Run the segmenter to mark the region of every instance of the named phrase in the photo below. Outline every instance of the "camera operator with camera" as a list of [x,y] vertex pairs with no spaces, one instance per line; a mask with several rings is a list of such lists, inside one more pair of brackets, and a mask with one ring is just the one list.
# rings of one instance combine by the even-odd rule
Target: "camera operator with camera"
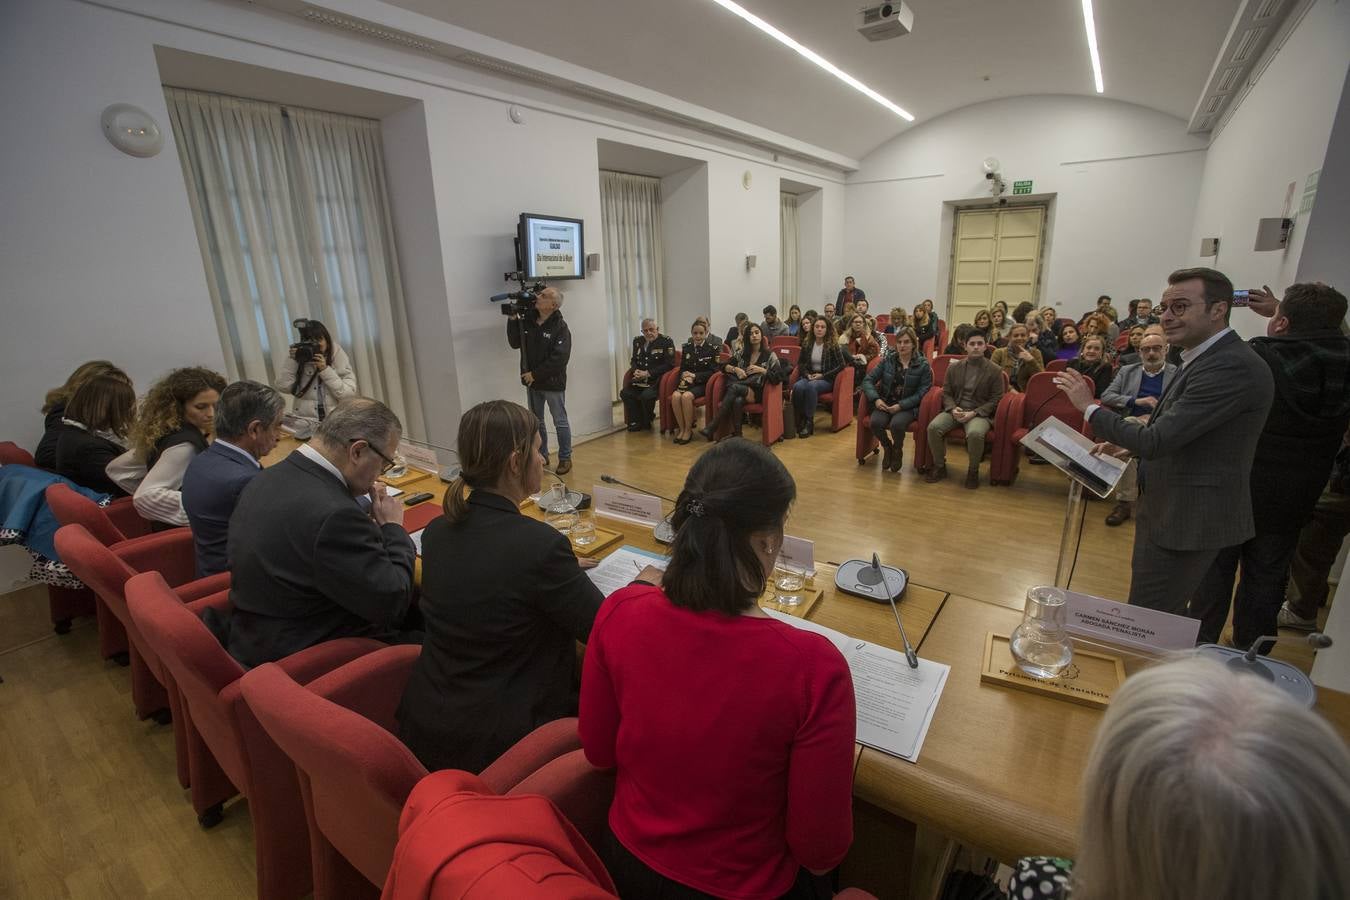
[[566,369],[570,356],[572,341],[569,329],[561,314],[563,294],[554,287],[546,287],[533,294],[533,309],[525,299],[503,310],[508,313],[507,338],[510,346],[521,351],[520,360],[521,381],[527,388],[528,406],[538,419],[541,442],[540,452],[547,461],[549,453],[544,411],[546,406],[552,416],[559,442],[556,472],[560,476],[570,472],[572,449],[570,428],[565,407]]
[[288,357],[284,360],[274,388],[294,397],[293,411],[296,416],[321,422],[340,400],[358,395],[358,386],[346,353],[334,343],[326,327],[317,320],[300,318],[293,323],[301,339],[290,346]]

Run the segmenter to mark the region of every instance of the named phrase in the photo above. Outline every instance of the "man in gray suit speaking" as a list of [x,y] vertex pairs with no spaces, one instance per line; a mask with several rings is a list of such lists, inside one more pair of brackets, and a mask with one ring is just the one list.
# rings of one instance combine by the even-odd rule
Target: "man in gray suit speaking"
[[[1173,271],[1160,305],[1161,323],[1171,345],[1181,348],[1181,366],[1146,423],[1131,422],[1093,400],[1092,382],[1072,369],[1058,374],[1057,384],[1091,424],[1094,435],[1139,458],[1139,496],[1129,603],[1204,619],[1206,611],[1191,602],[1220,550],[1246,541],[1255,534],[1249,480],[1255,452],[1274,395],[1270,369],[1228,325],[1233,297],[1232,283],[1222,273],[1205,267]],[[1201,635],[1202,640],[1216,640],[1219,635]]]

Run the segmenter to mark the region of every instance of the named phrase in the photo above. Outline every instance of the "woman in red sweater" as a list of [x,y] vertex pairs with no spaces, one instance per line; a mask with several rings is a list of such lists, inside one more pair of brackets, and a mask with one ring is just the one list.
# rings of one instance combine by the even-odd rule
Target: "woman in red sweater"
[[733,439],[708,450],[691,468],[672,519],[677,532],[662,587],[637,583],[613,593],[603,604],[591,632],[583,670],[579,730],[586,757],[597,767],[616,767],[616,791],[602,854],[622,897],[762,898],[831,896],[823,875],[842,861],[852,838],[851,788],[855,727],[854,693],[846,662],[829,640],[765,616],[757,602],[776,559],[796,485],[780,461],[762,445]]

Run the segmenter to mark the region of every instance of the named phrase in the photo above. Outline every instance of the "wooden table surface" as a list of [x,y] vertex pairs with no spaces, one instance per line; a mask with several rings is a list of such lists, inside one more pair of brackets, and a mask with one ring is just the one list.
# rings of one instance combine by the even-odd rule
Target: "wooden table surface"
[[[951,666],[951,672],[917,763],[911,763],[862,746],[856,756],[854,795],[893,814],[1007,861],[1034,854],[1075,855],[1081,778],[1102,712],[1065,701],[981,683],[980,671],[987,632],[1009,633],[1020,622],[1020,611],[911,582],[899,606],[906,632],[923,657]],[[859,638],[899,650],[904,648],[889,607],[834,591],[834,565],[818,562],[815,583],[824,591],[817,603],[781,610]],[[408,511],[409,525],[425,524],[439,508],[447,484],[430,474],[399,485],[408,494],[430,491],[435,498]],[[1350,694],[1320,689],[1317,709],[1350,740]],[[621,543],[664,554],[650,528],[597,516],[597,525],[624,533]],[[263,464],[275,463],[295,448],[298,442],[286,437]],[[542,519],[543,513],[529,501],[521,511]]]

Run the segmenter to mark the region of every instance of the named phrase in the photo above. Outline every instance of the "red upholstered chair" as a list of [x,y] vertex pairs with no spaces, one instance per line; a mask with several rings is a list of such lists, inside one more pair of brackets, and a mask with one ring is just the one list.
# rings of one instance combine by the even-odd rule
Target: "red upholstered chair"
[[0,441],[0,465],[21,465],[36,468],[35,458],[25,449],[10,441]]
[[[44,497],[59,525],[81,524],[98,540],[108,547],[149,533],[150,525],[136,512],[131,497],[120,498],[103,507],[61,482],[47,486]],[[73,616],[93,613],[98,619],[101,656],[106,659],[128,651],[124,628],[90,588],[81,589],[49,588],[49,606],[51,619],[57,634],[68,633]]]
[[773,346],[773,352],[780,357],[780,364],[785,365],[790,369],[795,368],[799,360],[801,352],[801,345],[793,338],[794,343],[784,346]]
[[[935,416],[942,411],[942,391],[937,385],[936,363],[935,359],[935,387],[929,391],[921,403],[918,421],[920,431],[916,437],[916,456],[915,467],[917,471],[926,472],[933,464],[932,453],[927,441],[927,427]],[[1004,392],[999,404],[995,411],[994,423],[986,439],[986,453],[993,454],[999,440],[998,423],[1003,420],[1004,409],[1017,395],[1008,390],[1008,376],[1003,372]],[[965,435],[964,429],[959,425],[947,433],[946,438],[949,442],[964,441]],[[942,371],[944,378],[947,368],[944,364]],[[993,477],[993,470],[991,462],[991,484]],[[950,357],[954,360],[961,357]]]
[[770,348],[774,350],[781,348],[799,346],[799,337],[791,335],[779,335],[771,338]]
[[878,331],[884,330],[889,325],[890,321],[889,314],[883,314],[879,314],[874,317],[875,326]]
[[[818,400],[829,405],[831,409],[831,430],[836,433],[844,428],[854,420],[853,396],[855,388],[855,377],[852,365],[846,364],[836,377],[831,391],[819,395]],[[786,384],[789,392],[799,379],[799,369],[795,366]],[[836,397],[841,398],[839,402],[835,402]]]
[[1118,353],[1125,350],[1129,345],[1129,330],[1127,329],[1121,331],[1114,343],[1114,350]]
[[991,484],[1011,485],[1017,477],[1023,450],[1019,442],[1034,427],[1052,416],[1080,431],[1084,430],[1083,416],[1054,384],[1054,372],[1040,372],[1032,376],[1024,393],[1005,395],[1005,403],[1001,403],[991,436],[994,448],[990,469]]
[[1055,359],[1047,363],[1045,367],[1045,372],[1055,372],[1064,371],[1067,367],[1068,360],[1064,359]]
[[[398,835],[399,815],[410,792],[428,772],[396,736],[395,712],[420,647],[390,647],[362,656],[301,687],[281,665],[267,664],[249,672],[239,683],[245,699],[261,726],[295,765],[308,824],[316,899],[376,896],[388,873]],[[476,777],[467,775],[493,794],[503,794],[525,784],[533,792],[553,794],[588,827],[599,817],[600,829],[613,792],[612,774],[577,766],[571,755],[580,753],[575,719],[564,719],[539,727]]]
[[892,349],[896,346],[896,335],[893,333],[887,333],[882,335],[886,342],[888,347]]
[[[192,804],[204,828],[220,822],[223,803],[237,793],[245,795],[253,823],[258,900],[298,900],[312,890],[307,828],[294,767],[258,724],[242,696],[239,682],[245,669],[229,655],[198,616],[207,607],[228,608],[228,601],[221,594],[189,606],[182,604],[159,573],[151,572],[136,576],[126,585],[127,601],[135,626],[166,668],[187,720]],[[289,656],[276,664],[304,684],[344,663],[386,645],[365,638],[345,638],[320,644]]]
[[[743,409],[746,414],[756,414],[760,416],[762,441],[766,447],[783,439],[784,431],[783,406],[783,384],[764,385],[758,392],[760,395],[759,402],[746,404]],[[709,390],[705,396],[708,401],[708,416],[713,417],[720,406],[726,389],[726,380],[720,374],[709,381]],[[721,439],[733,430],[733,423],[727,422],[714,435],[714,440]]]
[[[658,398],[660,423],[660,433],[664,434],[677,430],[673,412],[672,397],[679,380],[680,368],[682,361],[682,351],[676,351],[675,367],[664,375],[659,383],[659,391]],[[709,395],[712,389],[712,381],[721,378],[721,372],[715,372],[707,384],[704,396],[694,399],[695,417],[700,409],[704,410],[705,425],[710,420]]]

